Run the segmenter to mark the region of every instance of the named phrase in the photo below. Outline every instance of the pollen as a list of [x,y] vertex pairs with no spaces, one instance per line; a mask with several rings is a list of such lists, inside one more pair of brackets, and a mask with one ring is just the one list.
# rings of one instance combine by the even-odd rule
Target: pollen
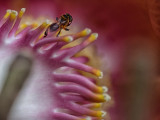
[[106,101],[110,101],[111,100],[111,96],[107,95],[109,94],[104,94],[104,97]]

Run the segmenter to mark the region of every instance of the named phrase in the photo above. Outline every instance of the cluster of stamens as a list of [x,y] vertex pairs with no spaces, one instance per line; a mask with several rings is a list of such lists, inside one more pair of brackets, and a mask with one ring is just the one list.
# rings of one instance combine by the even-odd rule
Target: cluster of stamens
[[[24,48],[27,48],[32,51],[34,58],[38,59],[38,60],[43,62],[49,68],[52,81],[52,87],[54,99],[53,102],[52,116],[53,120],[103,120],[106,112],[102,111],[101,109],[103,103],[108,101],[112,98],[107,94],[108,89],[104,86],[98,86],[96,79],[90,78],[83,75],[80,71],[87,72],[94,75],[98,79],[103,77],[103,73],[99,70],[85,64],[89,61],[86,56],[75,57],[75,53],[76,54],[86,47],[92,43],[97,39],[98,35],[97,33],[91,33],[91,30],[87,28],[82,31],[78,33],[56,37],[52,34],[51,34],[44,38],[43,34],[46,28],[50,24],[46,21],[36,28],[34,24],[29,25],[21,24],[21,28],[19,28],[22,17],[26,9],[22,8],[19,14],[15,11],[11,10],[7,10],[6,14],[0,22],[0,46],[4,47],[8,47],[13,53],[13,54]],[[70,43],[80,38],[86,37],[90,36],[87,38],[78,45],[72,47],[66,48],[61,48]]]

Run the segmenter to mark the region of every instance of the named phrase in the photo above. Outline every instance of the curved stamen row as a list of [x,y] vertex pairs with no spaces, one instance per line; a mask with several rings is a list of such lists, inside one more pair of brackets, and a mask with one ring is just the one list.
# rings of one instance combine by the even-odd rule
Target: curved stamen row
[[[53,79],[53,86],[54,96],[56,96],[55,100],[61,102],[53,108],[53,119],[56,120],[72,120],[102,120],[106,113],[101,110],[102,103],[110,100],[111,98],[106,92],[108,91],[107,87],[103,86],[98,86],[95,79],[89,78],[84,76],[75,70],[85,71],[92,74],[97,77],[102,78],[104,74],[99,70],[85,64],[88,60],[88,58],[83,56],[79,57],[74,57],[74,55],[80,51],[85,48],[97,39],[98,35],[97,33],[93,33],[90,35],[91,31],[90,29],[86,29],[78,33],[69,35],[62,36],[58,37],[48,36],[44,38],[40,37],[48,25],[49,24],[47,21],[43,23],[37,28],[33,25],[26,25],[22,31],[18,33],[20,22],[25,11],[23,7],[19,13],[15,11],[11,10],[7,10],[5,15],[0,22],[0,46],[5,45],[18,50],[22,48],[27,47],[31,49],[36,57],[40,60],[44,61],[51,69],[50,73]],[[87,37],[85,36],[89,36],[88,38],[78,45],[68,48],[61,48],[71,42],[80,38]],[[61,67],[66,67],[62,71],[58,71],[58,68],[63,68]],[[66,109],[70,112],[66,112],[62,109]],[[5,42],[11,39],[11,42]],[[70,73],[64,72],[65,71],[70,71]]]

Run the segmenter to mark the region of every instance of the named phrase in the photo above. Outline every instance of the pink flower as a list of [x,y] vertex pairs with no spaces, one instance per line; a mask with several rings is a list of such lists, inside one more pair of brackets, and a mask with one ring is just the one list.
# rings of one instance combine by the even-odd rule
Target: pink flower
[[[88,46],[97,39],[98,35],[97,33],[91,33],[91,30],[87,28],[80,32],[72,34],[55,37],[55,33],[50,33],[47,37],[43,37],[44,31],[49,24],[48,20],[44,22],[39,26],[37,28],[31,21],[30,25],[25,24],[21,24],[21,28],[19,28],[20,22],[25,11],[23,7],[19,13],[13,10],[7,10],[6,15],[1,19],[0,26],[0,51],[1,63],[2,69],[9,67],[9,76],[7,80],[2,88],[0,99],[0,113],[1,119],[7,119],[16,120],[20,119],[23,120],[27,119],[32,120],[38,119],[39,120],[65,120],[97,120],[101,119],[105,116],[106,112],[102,110],[102,103],[108,101],[112,98],[106,93],[108,89],[104,86],[99,86],[96,81],[97,77],[102,78],[104,74],[99,70],[94,68],[86,64],[88,57],[84,56],[75,57],[76,54]],[[23,76],[24,73],[20,70],[18,68],[23,68],[23,65],[16,62],[23,58],[24,60],[26,55],[30,62],[31,61],[30,67],[26,70],[31,70],[30,75],[28,78],[24,75],[23,80],[27,78],[23,88],[19,94],[8,117],[7,115],[9,111],[6,110],[7,103],[12,104],[12,103],[17,95],[20,88],[17,86],[18,91],[14,89],[11,91],[14,86],[10,87],[6,86],[12,81],[18,82],[17,81],[19,77],[17,76]],[[71,47],[63,48],[69,43],[83,37],[87,37],[79,44]],[[86,75],[76,70],[79,70],[90,73],[96,77],[96,79],[85,76]],[[15,71],[17,68],[20,72],[18,73]],[[5,75],[6,69],[2,74],[3,76]],[[13,98],[9,99],[7,98],[11,95]],[[21,83],[23,86],[23,82]]]
[[[107,78],[105,77],[108,73],[108,69],[111,74],[111,81],[110,87],[112,88],[112,92],[114,99],[114,105],[109,111],[112,120],[128,120],[132,119],[137,120],[159,120],[159,112],[160,108],[159,103],[160,96],[159,91],[159,43],[159,0],[114,0],[110,1],[104,0],[99,1],[93,0],[79,1],[81,0],[54,0],[56,1],[48,0],[43,1],[33,0],[22,2],[10,2],[4,4],[3,9],[11,3],[18,3],[19,6],[15,5],[14,8],[17,9],[21,6],[26,6],[28,9],[27,15],[31,15],[35,16],[34,20],[41,15],[45,17],[49,17],[52,19],[66,12],[71,13],[74,19],[74,21],[72,25],[77,27],[74,31],[72,26],[73,33],[78,30],[76,29],[82,29],[89,26],[94,31],[98,31],[99,35],[99,40],[94,43],[96,50],[94,51],[95,55],[94,59],[99,59],[102,65],[101,69],[104,73],[104,77],[102,81],[103,85],[109,84]],[[86,62],[87,58],[83,56],[82,62]],[[52,105],[48,101],[43,103],[49,103],[48,106]],[[108,108],[105,108],[105,111],[108,111]],[[43,82],[41,86],[45,85]],[[44,88],[41,87],[39,89]]]

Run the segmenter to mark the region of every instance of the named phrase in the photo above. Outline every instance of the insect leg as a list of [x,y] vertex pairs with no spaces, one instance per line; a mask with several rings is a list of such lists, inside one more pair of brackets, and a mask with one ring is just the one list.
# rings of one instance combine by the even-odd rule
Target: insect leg
[[48,28],[47,28],[44,34],[44,36],[45,38],[48,34]]
[[69,29],[68,28],[64,28],[65,31],[69,31]]
[[61,31],[61,27],[57,35],[55,36],[58,37]]

